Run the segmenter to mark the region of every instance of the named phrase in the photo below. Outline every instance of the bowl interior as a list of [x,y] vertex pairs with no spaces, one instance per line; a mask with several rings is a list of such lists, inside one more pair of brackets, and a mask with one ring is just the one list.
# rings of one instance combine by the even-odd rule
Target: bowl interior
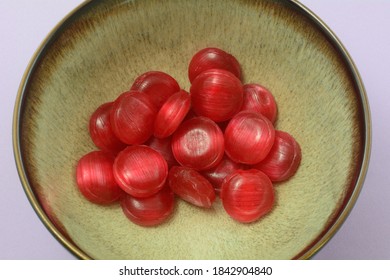
[[[22,171],[34,208],[42,211],[51,230],[78,256],[99,259],[285,259],[307,257],[320,247],[334,231],[352,200],[356,199],[357,185],[364,161],[367,113],[364,109],[363,95],[349,64],[340,49],[323,29],[302,9],[291,1],[273,0],[246,1],[220,0],[183,1],[179,0],[153,1],[118,1],[95,1],[85,4],[64,21],[47,40],[30,67],[22,88],[19,107],[18,129]],[[245,83],[259,83],[270,89],[277,101],[279,113],[276,128],[291,133],[302,146],[302,163],[296,175],[289,181],[276,185],[276,206],[270,214],[256,223],[240,224],[228,217],[218,199],[212,210],[203,210],[178,200],[173,217],[168,222],[154,228],[143,228],[129,222],[118,204],[104,207],[91,204],[80,195],[75,183],[75,167],[79,158],[86,153],[96,149],[89,137],[87,126],[90,115],[100,104],[113,100],[121,93],[128,90],[137,75],[150,70],[160,70],[168,73],[177,79],[182,88],[189,90],[187,74],[188,63],[196,51],[209,46],[219,47],[235,55],[241,64]]]

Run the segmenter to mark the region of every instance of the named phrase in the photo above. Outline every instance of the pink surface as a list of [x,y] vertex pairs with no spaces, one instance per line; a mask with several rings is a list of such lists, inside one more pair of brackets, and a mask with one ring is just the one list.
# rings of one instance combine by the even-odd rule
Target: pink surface
[[[388,146],[390,135],[390,93],[390,78],[389,74],[390,56],[388,52],[390,45],[390,1],[382,0],[346,0],[342,1],[332,0],[301,0],[301,2],[313,11],[331,28],[348,50],[359,70],[365,85],[371,108],[373,134],[371,160],[364,186],[357,202],[348,218],[337,233],[313,259],[390,259],[390,187],[390,150]],[[55,1],[41,0],[32,1],[24,0],[0,1],[0,32],[2,40],[0,46],[0,121],[0,167],[2,172],[0,178],[0,259],[76,259],[48,231],[32,209],[21,186],[14,162],[12,146],[12,117],[15,99],[20,81],[30,59],[41,42],[50,31],[62,18],[82,1],[78,0]]]

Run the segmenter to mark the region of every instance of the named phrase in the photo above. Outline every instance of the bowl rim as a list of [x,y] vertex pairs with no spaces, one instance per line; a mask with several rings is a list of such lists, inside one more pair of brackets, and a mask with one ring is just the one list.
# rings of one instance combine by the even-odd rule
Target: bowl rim
[[[310,259],[335,235],[351,212],[356,203],[364,183],[368,168],[371,151],[372,135],[372,130],[371,115],[366,91],[362,79],[352,58],[345,47],[336,35],[316,14],[303,4],[297,0],[279,0],[289,5],[306,18],[319,29],[335,49],[349,70],[358,92],[360,96],[364,122],[364,130],[362,150],[362,161],[360,169],[357,174],[354,186],[348,200],[338,214],[331,226],[326,229],[324,234],[320,235],[297,255],[292,259]],[[21,80],[18,90],[14,107],[12,130],[12,137],[14,157],[19,177],[26,195],[32,207],[44,225],[55,238],[70,252],[79,259],[89,260],[93,258],[87,254],[75,244],[66,237],[52,222],[43,209],[38,200],[29,181],[22,157],[20,138],[21,122],[21,112],[26,94],[25,91],[32,74],[41,58],[44,54],[46,49],[50,44],[68,23],[90,5],[97,1],[87,0],[77,6],[72,10],[58,23],[54,27],[48,34],[40,44],[30,60]]]
[[307,16],[323,33],[343,59],[347,66],[357,87],[357,90],[360,96],[364,119],[363,151],[361,168],[356,176],[355,186],[347,202],[332,225],[328,228],[326,233],[321,237],[307,250],[296,256],[299,259],[308,259],[315,255],[336,233],[341,227],[351,212],[356,203],[363,186],[367,172],[371,153],[372,137],[372,123],[368,97],[360,74],[351,56],[346,48],[337,36],[323,20],[307,7],[297,0],[290,0],[295,6],[303,12],[303,15]]

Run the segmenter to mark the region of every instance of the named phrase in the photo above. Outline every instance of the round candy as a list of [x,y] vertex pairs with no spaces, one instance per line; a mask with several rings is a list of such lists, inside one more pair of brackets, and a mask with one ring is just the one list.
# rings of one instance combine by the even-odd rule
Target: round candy
[[216,123],[209,119],[204,117],[195,117],[182,123],[172,137],[172,151],[176,159],[181,165],[199,170],[205,170],[211,168],[219,163],[224,154],[224,138],[222,132]]
[[116,136],[123,142],[129,145],[144,143],[153,133],[153,127],[156,115],[157,115],[157,109],[153,104],[149,96],[144,93],[131,91],[121,94],[115,101],[112,108],[110,118],[112,128]]
[[244,111],[252,111],[260,113],[269,119],[273,123],[275,123],[277,115],[277,106],[274,97],[268,89],[260,85],[256,84],[246,84],[243,88],[244,92],[243,99],[243,104],[241,110]]
[[241,108],[243,100],[243,87],[240,80],[230,72],[220,69],[210,69],[199,74],[193,82],[190,89],[192,106],[194,111],[197,115],[207,117],[216,122],[220,122],[228,120],[234,116]]
[[274,142],[275,130],[271,122],[261,114],[249,111],[244,111],[239,113],[233,118],[231,120],[227,126],[224,133],[226,154],[234,161],[246,164],[256,164],[265,158],[271,149]]
[[114,155],[110,153],[102,151],[92,151],[81,158],[78,162],[76,169],[76,181],[79,189],[83,196],[90,201],[97,204],[108,204],[117,201],[122,193],[121,189],[118,185],[114,177],[113,172]]
[[170,217],[174,209],[174,194],[170,188],[167,186],[155,194],[151,196],[143,198],[139,198],[128,195],[124,195],[121,200],[121,206],[124,213],[128,219],[136,224],[143,226],[153,226],[158,225],[162,223]]
[[253,222],[259,219],[269,212],[270,212],[274,204],[274,191],[272,183],[268,177],[261,171],[254,169],[248,170],[239,170],[235,172],[227,178],[222,185],[220,197],[224,208],[229,215],[234,219],[240,222],[247,223]]
[[167,101],[163,105],[157,114],[156,119],[154,125],[154,136],[160,138],[164,138],[169,136],[173,134],[178,127],[186,116],[189,110],[191,105],[191,101],[189,93],[183,90],[182,90],[169,97]]
[[97,147],[103,150],[116,153],[120,151],[126,147],[126,144],[119,140],[112,130],[110,120],[110,114],[113,102],[109,102],[102,105],[98,107],[92,115],[89,122],[89,132],[92,140]]
[[274,144],[271,150],[266,158],[259,163],[253,166],[255,168],[260,170],[266,174],[273,182],[278,182],[286,180],[293,176],[296,172],[298,168],[301,161],[301,149],[299,145],[295,139],[291,135],[286,132],[281,131],[277,130],[275,134],[275,139]]
[[168,169],[175,165],[179,165],[179,164],[176,160],[172,152],[171,145],[171,137],[161,138],[157,138],[152,136],[145,144],[146,145],[160,153],[164,158],[167,162],[168,166]]
[[213,69],[223,69],[230,72],[234,75],[239,79],[241,78],[241,71],[239,63],[236,58],[232,55],[218,48],[204,48],[196,53],[191,60],[189,64],[188,70],[188,74],[191,84],[195,78],[201,73],[206,70]]
[[136,146],[129,146],[118,154],[115,160],[113,168],[115,178],[120,187],[127,193],[136,197],[147,197],[153,195],[163,188],[168,172],[167,162],[160,153],[149,147],[142,145]]
[[136,78],[136,79],[131,87],[130,91],[138,91],[146,93],[151,99],[154,105],[159,109],[169,97],[180,90],[180,86],[174,78],[168,74],[160,71],[148,71]]
[[240,169],[245,169],[246,167],[245,165],[232,161],[229,157],[225,156],[224,156],[220,163],[216,166],[210,169],[203,171],[202,174],[213,186],[217,194],[219,194],[223,182],[225,178],[232,174],[234,172]]
[[216,197],[214,189],[210,182],[204,177],[199,173],[193,169],[185,167],[179,166],[175,166],[170,169],[168,177],[168,182],[170,187],[173,191],[176,194],[182,199],[190,203],[200,207],[210,208]]

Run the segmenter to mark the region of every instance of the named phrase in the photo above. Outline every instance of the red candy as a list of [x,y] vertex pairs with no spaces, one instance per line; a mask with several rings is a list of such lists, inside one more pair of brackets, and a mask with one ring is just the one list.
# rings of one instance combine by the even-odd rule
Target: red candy
[[136,224],[143,226],[153,226],[158,225],[162,223],[170,217],[174,209],[174,195],[169,187],[165,187],[155,194],[148,197],[143,198],[139,198],[128,195],[123,196],[121,200],[121,206],[123,211],[127,218]]
[[110,114],[113,102],[109,102],[102,105],[93,113],[90,119],[89,126],[89,130],[91,138],[95,145],[102,150],[116,153],[120,151],[126,147],[126,144],[119,140],[114,133],[111,127],[110,118]]
[[233,161],[246,164],[256,164],[265,158],[271,149],[274,141],[275,131],[271,122],[264,116],[258,113],[248,111],[244,111],[237,114],[229,123],[224,132],[225,144],[226,153]]
[[167,162],[169,170],[172,166],[176,165],[180,165],[179,164],[176,160],[172,152],[171,145],[171,137],[164,138],[160,138],[152,137],[144,144],[146,145],[158,152],[162,155]]
[[234,172],[240,169],[245,169],[246,167],[245,165],[232,161],[229,157],[225,156],[224,157],[218,165],[214,167],[203,172],[202,173],[203,176],[213,185],[215,190],[217,194],[219,194],[223,182],[225,178],[232,174]]
[[119,186],[127,193],[136,197],[145,197],[150,196],[158,192],[163,187],[167,177],[168,171],[167,163],[161,154],[149,147],[142,145],[137,146],[130,146],[120,152],[116,158],[113,166],[114,176]]
[[247,223],[253,222],[259,219],[269,212],[270,212],[274,204],[274,191],[272,183],[266,175],[260,171],[255,169],[251,169],[249,170],[238,170],[227,178],[222,185],[220,196],[225,210],[232,218],[240,222]]
[[169,97],[180,90],[180,87],[175,79],[168,74],[160,71],[150,71],[141,75],[136,79],[131,87],[130,91],[138,91],[146,93],[150,97],[153,104],[159,109]]
[[181,123],[186,116],[190,108],[191,100],[187,91],[181,90],[170,97],[163,105],[157,114],[156,119],[154,125],[154,136],[160,138],[164,138],[172,135],[177,128]]
[[244,223],[255,222],[271,211],[274,205],[274,188],[272,182],[286,181],[295,174],[301,162],[301,148],[294,138],[286,132],[275,130],[274,124],[277,116],[277,105],[271,92],[260,84],[243,84],[240,64],[234,56],[218,48],[204,48],[192,57],[188,67],[188,76],[191,82],[190,93],[180,87],[176,80],[168,74],[160,71],[149,71],[137,77],[128,92],[120,94],[115,101],[103,104],[94,111],[89,121],[89,130],[92,141],[101,150],[88,153],[79,160],[76,170],[77,186],[84,197],[93,203],[106,204],[119,201],[125,216],[132,222],[141,226],[149,227],[161,224],[172,215],[175,202],[175,194],[181,199],[198,207],[211,208],[218,193],[225,211],[235,220]]
[[149,96],[144,93],[138,92],[126,92],[119,96],[116,101],[115,101],[111,110],[111,122],[112,128],[116,136],[123,142],[130,145],[135,144],[143,144],[153,133],[153,127],[155,118],[157,114],[157,110]]
[[113,173],[113,165],[115,157],[110,153],[102,151],[93,151],[83,156],[78,162],[76,170],[76,179],[78,187],[83,196],[90,201],[97,204],[108,204],[117,201],[122,193],[122,192],[115,179]]
[[170,187],[173,191],[177,195],[184,200],[190,203],[200,207],[210,208],[216,197],[213,187],[210,182],[199,173],[193,169],[185,167],[181,167],[175,166],[170,169],[169,173],[168,182]]
[[241,108],[243,101],[243,87],[240,80],[230,72],[220,69],[210,69],[199,74],[193,82],[190,89],[192,106],[195,113],[200,116],[204,116],[209,118],[216,122],[220,122],[228,120],[234,116]]
[[256,84],[247,84],[243,86],[244,94],[243,104],[241,110],[244,111],[252,111],[260,113],[269,119],[273,123],[275,123],[277,115],[277,106],[274,98],[270,91],[264,87],[260,85]]
[[299,145],[293,137],[289,134],[285,132],[281,131],[276,131],[274,144],[271,150],[265,159],[253,167],[260,170],[266,174],[271,180],[271,181],[278,182],[286,180],[296,173],[301,160],[301,150]]
[[195,78],[201,73],[206,70],[213,69],[222,69],[230,72],[234,75],[239,79],[241,78],[241,71],[239,63],[235,57],[228,53],[220,49],[216,48],[205,48],[196,53],[191,60],[188,69],[188,74],[191,84]]
[[199,170],[203,170],[211,168],[219,163],[223,156],[224,152],[224,141],[222,132],[215,122],[205,117],[195,117],[193,118],[182,123],[182,124],[173,135],[172,140],[172,151],[176,159],[181,165]]

